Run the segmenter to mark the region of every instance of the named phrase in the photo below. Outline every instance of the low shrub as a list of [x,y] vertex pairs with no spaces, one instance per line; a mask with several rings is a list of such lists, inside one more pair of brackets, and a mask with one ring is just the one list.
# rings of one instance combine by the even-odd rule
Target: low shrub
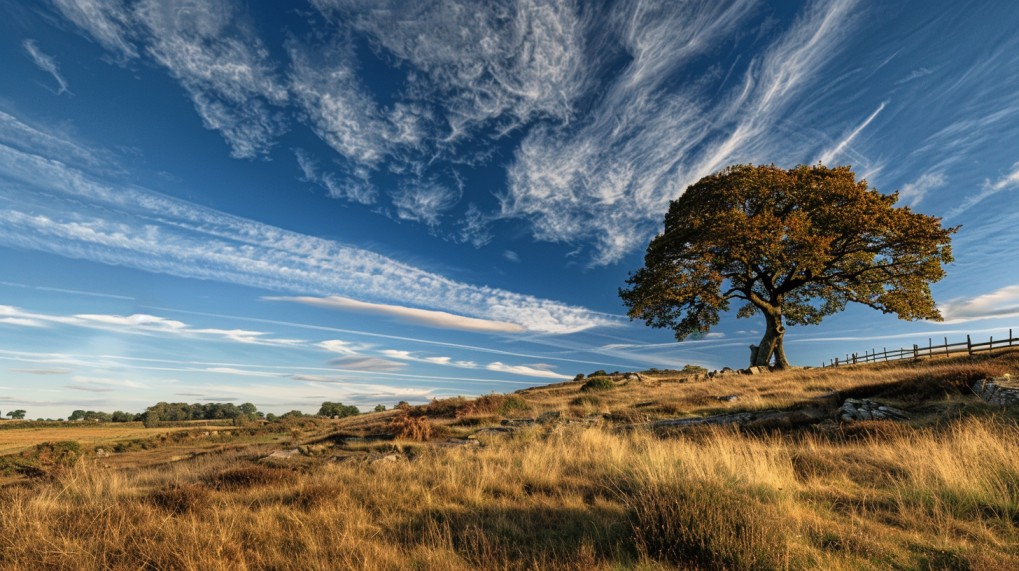
[[788,566],[785,560],[788,529],[773,501],[746,490],[728,488],[716,482],[683,481],[679,482],[652,481],[645,484],[625,500],[631,510],[634,543],[642,557],[670,563],[683,568],[726,569],[778,569]]
[[286,470],[255,465],[228,469],[206,478],[206,482],[211,486],[217,489],[232,490],[237,490],[280,483],[287,481],[288,472]]
[[159,508],[178,515],[190,512],[198,507],[208,505],[208,490],[204,487],[192,484],[169,484],[150,493],[147,497],[148,501]]
[[421,414],[425,414],[435,417],[453,417],[457,416],[458,412],[467,405],[468,399],[461,396],[456,396],[443,399],[433,399],[424,408]]
[[426,416],[412,416],[407,414],[403,414],[393,418],[390,425],[394,435],[397,439],[420,441],[428,441],[432,436],[432,425],[428,420]]
[[22,456],[27,459],[33,460],[41,466],[47,467],[54,466],[69,466],[75,463],[83,454],[80,444],[75,441],[60,441],[56,442],[46,442],[38,444],[32,449],[23,453]]
[[606,376],[590,377],[586,383],[582,386],[580,390],[585,392],[592,391],[600,391],[613,389],[616,386],[612,379]]

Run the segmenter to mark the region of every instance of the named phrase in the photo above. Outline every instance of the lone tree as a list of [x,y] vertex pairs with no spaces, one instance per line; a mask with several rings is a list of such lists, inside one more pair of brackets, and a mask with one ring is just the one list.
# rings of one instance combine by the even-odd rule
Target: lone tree
[[742,303],[736,315],[742,318],[762,313],[767,327],[759,346],[751,346],[751,366],[774,366],[780,370],[789,367],[783,348],[785,325],[816,324],[854,301],[908,320],[923,319],[942,320],[929,287],[944,276],[942,265],[952,262],[950,237],[959,227],[942,228],[940,218],[912,212],[908,207],[894,207],[898,194],[885,195],[857,180],[849,167],[830,168],[820,165],[783,170],[774,166],[735,165],[700,180],[670,204],[662,232],[649,243],[643,268],[632,274],[619,292],[631,319],[643,319],[648,326],[673,329],[677,340],[709,331],[734,299]]

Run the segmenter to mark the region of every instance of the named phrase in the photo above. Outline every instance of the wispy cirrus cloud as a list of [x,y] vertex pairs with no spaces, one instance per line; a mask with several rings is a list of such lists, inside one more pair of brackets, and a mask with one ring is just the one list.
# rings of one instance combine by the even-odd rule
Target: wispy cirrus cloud
[[920,203],[926,196],[928,192],[945,186],[947,181],[945,174],[942,172],[925,173],[915,180],[903,185],[899,192],[899,201],[910,206],[914,206]]
[[525,365],[509,365],[498,361],[488,364],[485,368],[490,371],[502,372],[525,376],[556,379],[568,379],[573,377],[552,371],[550,365],[539,364]]
[[138,187],[109,183],[61,163],[58,157],[43,157],[0,143],[0,177],[14,183],[0,189],[9,206],[0,213],[0,244],[160,273],[246,285],[276,291],[308,294],[354,296],[485,320],[510,323],[530,331],[544,333],[568,333],[620,323],[618,318],[578,307],[494,288],[465,284],[372,252],[230,215]]
[[461,198],[461,192],[456,189],[432,179],[423,179],[417,178],[405,181],[400,188],[391,194],[392,202],[396,210],[396,215],[399,219],[422,222],[431,227],[439,226],[441,216],[447,211],[454,207]]
[[380,352],[383,356],[393,359],[444,366],[448,366],[457,368],[472,369],[478,368],[478,364],[472,361],[458,360],[445,356],[429,356],[423,357],[414,352],[402,350],[387,349]]
[[494,122],[500,131],[509,131],[539,116],[567,120],[572,116],[574,100],[582,95],[589,81],[583,45],[584,22],[574,1],[526,0],[501,5],[473,0],[414,3],[393,1],[333,0],[313,0],[316,7],[336,24],[348,26],[368,36],[389,55],[409,64],[419,71],[409,79],[411,85],[407,90],[412,102],[437,108],[445,127],[441,141],[451,144],[467,138],[479,128]]
[[132,14],[123,0],[53,0],[53,4],[65,17],[106,49],[114,53],[123,60],[131,59],[138,56],[138,51],[132,38],[134,36]]
[[54,57],[46,54],[39,48],[36,41],[32,39],[27,39],[22,42],[23,48],[36,66],[41,70],[46,72],[51,75],[58,85],[58,89],[57,94],[70,93],[67,82],[61,74],[57,63]]
[[342,176],[321,169],[317,161],[309,154],[297,148],[294,152],[302,175],[301,180],[316,184],[325,189],[330,197],[338,199],[344,199],[365,205],[373,204],[377,201],[378,191],[371,183],[369,173],[362,167],[358,167]]
[[304,344],[303,340],[273,337],[265,332],[250,330],[194,327],[180,321],[147,314],[118,315],[114,314],[84,314],[60,315],[35,312],[8,305],[0,305],[0,323],[11,325],[31,327],[46,327],[56,325],[72,326],[139,334],[159,334],[230,341],[239,343],[261,345],[292,346]]
[[219,132],[230,146],[232,156],[239,158],[255,158],[266,154],[284,128],[273,108],[287,103],[290,94],[279,78],[260,38],[240,14],[238,6],[232,0],[216,0],[196,3],[185,0],[142,0],[138,2],[97,2],[93,0],[55,0],[55,7],[70,21],[124,61],[135,59],[143,53],[165,69],[185,89],[205,127]]
[[339,296],[330,296],[322,298],[305,296],[303,297],[267,297],[268,300],[293,302],[330,309],[362,312],[389,315],[411,322],[434,327],[483,332],[512,333],[521,333],[527,329],[516,323],[475,318],[452,314],[447,312],[386,304],[365,302]]
[[961,323],[986,319],[1012,317],[1019,316],[1019,285],[1010,285],[986,294],[965,298],[956,298],[943,303],[938,306],[945,323]]
[[330,364],[338,369],[372,372],[385,372],[398,371],[406,367],[406,363],[399,362],[375,357],[359,356],[352,356],[350,357],[344,357],[332,360]]
[[959,215],[988,198],[1003,191],[1019,187],[1019,163],[1015,163],[1012,167],[1010,172],[1005,174],[993,181],[989,180],[985,180],[980,192],[969,196],[964,199],[961,204],[950,210],[946,215],[948,219]]
[[48,375],[64,375],[72,373],[70,369],[59,368],[37,369],[12,368],[8,371],[15,373],[50,376]]
[[728,88],[729,73],[718,81],[676,83],[674,75],[699,54],[731,38],[731,32],[753,12],[753,1],[708,4],[668,3],[652,8],[641,2],[620,3],[615,12],[615,29],[632,60],[612,80],[586,122],[558,127],[540,126],[531,130],[519,146],[509,170],[509,186],[500,206],[503,216],[529,219],[535,239],[571,243],[579,236],[596,236],[592,264],[610,264],[643,244],[655,231],[669,201],[678,197],[688,185],[732,162],[774,160],[802,154],[812,143],[775,136],[775,126],[786,120],[790,104],[816,76],[851,27],[849,12],[854,2],[816,2],[759,57],[750,61],[740,81]]

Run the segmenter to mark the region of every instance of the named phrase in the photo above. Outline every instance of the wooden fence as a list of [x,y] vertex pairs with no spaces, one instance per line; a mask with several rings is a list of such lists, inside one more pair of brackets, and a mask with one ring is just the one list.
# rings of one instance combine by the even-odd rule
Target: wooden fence
[[1010,328],[1008,338],[995,340],[992,336],[987,342],[973,343],[970,335],[967,335],[965,342],[949,343],[946,336],[942,345],[933,345],[932,337],[928,339],[928,345],[924,346],[913,344],[912,348],[884,349],[880,353],[874,349],[861,355],[857,353],[846,354],[844,359],[837,357],[826,363],[822,363],[822,367],[834,367],[859,364],[891,361],[907,359],[919,359],[965,353],[971,355],[978,352],[992,351],[996,348],[1019,346],[1019,338],[1014,338]]

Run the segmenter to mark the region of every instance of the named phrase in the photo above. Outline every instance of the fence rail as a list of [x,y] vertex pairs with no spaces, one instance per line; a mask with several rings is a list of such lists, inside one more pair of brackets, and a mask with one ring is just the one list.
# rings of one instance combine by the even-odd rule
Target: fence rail
[[846,354],[845,359],[836,357],[822,363],[822,367],[832,367],[909,359],[920,360],[918,359],[965,353],[971,355],[978,352],[992,351],[996,348],[1019,346],[1019,338],[1013,337],[1013,330],[1009,329],[1008,339],[995,340],[992,335],[987,342],[973,343],[970,335],[967,335],[965,342],[949,343],[946,336],[942,345],[933,345],[933,340],[929,337],[927,346],[915,345],[910,348],[889,349],[885,348],[879,353],[874,349],[863,354],[855,353]]

